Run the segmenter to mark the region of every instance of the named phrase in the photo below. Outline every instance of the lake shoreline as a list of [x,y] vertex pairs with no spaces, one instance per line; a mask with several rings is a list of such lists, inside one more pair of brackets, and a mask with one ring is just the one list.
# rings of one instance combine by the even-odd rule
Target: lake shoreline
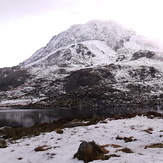
[[36,124],[32,126],[28,127],[20,127],[16,128],[8,127],[4,127],[0,128],[0,133],[1,139],[8,140],[8,139],[13,140],[21,139],[22,138],[28,136],[28,137],[37,136],[41,134],[41,133],[54,131],[59,129],[60,130],[64,129],[65,128],[72,128],[81,126],[85,126],[94,125],[98,123],[98,122],[105,123],[105,119],[115,120],[124,119],[129,119],[138,116],[145,116],[151,119],[156,118],[156,117],[159,118],[163,119],[163,114],[162,114],[155,112],[150,111],[145,113],[139,114],[126,114],[119,116],[96,116],[96,115],[86,118],[66,118],[57,120],[51,123],[42,123]]
[[155,106],[151,107],[147,106],[142,108],[143,107],[136,107],[136,108],[130,105],[130,106],[131,107],[127,106],[104,108],[67,108],[63,107],[53,108],[35,108],[37,109],[31,108],[5,108],[1,108],[0,111],[0,127],[6,126],[11,127],[29,127],[39,123],[51,123],[54,121],[61,119],[85,119],[89,118],[93,116],[108,117],[118,117],[128,115],[140,115],[151,111],[163,114],[163,108],[160,106]]

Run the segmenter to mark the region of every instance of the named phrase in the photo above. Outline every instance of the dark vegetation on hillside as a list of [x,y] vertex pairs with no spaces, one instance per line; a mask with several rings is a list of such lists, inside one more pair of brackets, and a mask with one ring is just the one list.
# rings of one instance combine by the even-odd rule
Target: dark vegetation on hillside
[[7,91],[13,88],[16,88],[24,83],[30,76],[27,71],[28,70],[23,69],[18,66],[14,66],[16,67],[6,68],[1,68],[0,71],[0,91]]

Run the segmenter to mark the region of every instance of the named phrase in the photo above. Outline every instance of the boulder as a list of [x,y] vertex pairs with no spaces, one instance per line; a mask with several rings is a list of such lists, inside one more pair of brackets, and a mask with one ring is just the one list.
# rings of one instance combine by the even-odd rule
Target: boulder
[[0,139],[0,148],[6,148],[7,146],[7,144],[5,140]]
[[141,50],[139,51],[134,53],[131,60],[136,60],[143,57],[150,58],[152,58],[155,54],[155,52],[147,50]]
[[103,155],[109,152],[105,149],[104,148],[104,147],[97,145],[94,141],[90,142],[83,141],[80,145],[77,152],[74,156],[74,158],[77,158],[78,160],[82,160],[85,162],[83,163],[87,163],[94,160],[103,159],[106,157]]

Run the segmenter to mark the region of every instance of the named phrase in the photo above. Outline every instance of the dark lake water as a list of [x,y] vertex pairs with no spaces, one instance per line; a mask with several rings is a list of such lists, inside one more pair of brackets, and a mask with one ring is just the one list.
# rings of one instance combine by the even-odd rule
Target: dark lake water
[[121,115],[127,113],[141,113],[151,111],[157,111],[155,112],[163,113],[163,107],[155,107],[154,109],[144,108],[138,108],[136,109],[123,107],[121,108],[111,108],[105,109],[107,108],[101,109],[76,109],[78,108],[70,109],[44,109],[0,109],[0,127],[6,126],[15,127],[26,127],[34,125],[34,124],[47,122],[50,123],[58,119],[69,118],[85,118],[93,116],[93,115],[106,116]]

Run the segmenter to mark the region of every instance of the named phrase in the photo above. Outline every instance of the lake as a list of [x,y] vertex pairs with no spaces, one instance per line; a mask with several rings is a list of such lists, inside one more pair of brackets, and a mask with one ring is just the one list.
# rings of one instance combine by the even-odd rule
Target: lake
[[69,118],[86,118],[90,117],[94,115],[103,116],[110,116],[126,114],[131,113],[131,114],[136,113],[141,113],[151,111],[155,111],[161,113],[163,113],[163,108],[161,107],[157,107],[153,109],[145,108],[139,108],[135,109],[126,107],[118,107],[118,108],[90,109],[83,109],[77,108],[69,109],[65,108],[45,109],[5,109],[1,108],[0,111],[0,127],[6,126],[15,127],[28,127],[34,125],[34,124],[43,123],[48,122],[46,123],[51,123],[56,120],[60,119]]

